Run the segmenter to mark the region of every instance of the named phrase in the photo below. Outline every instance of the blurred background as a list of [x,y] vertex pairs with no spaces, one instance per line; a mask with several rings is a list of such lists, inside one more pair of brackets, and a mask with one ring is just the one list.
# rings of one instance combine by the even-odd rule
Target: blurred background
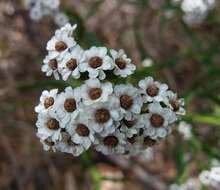
[[[172,184],[179,184],[179,190],[188,190],[181,185],[190,181],[195,184],[200,183],[199,174],[217,164],[220,157],[220,47],[220,4],[217,0],[214,7],[208,11],[206,17],[200,23],[192,24],[186,23],[183,18],[184,13],[177,1],[173,0],[73,0],[61,0],[60,8],[68,17],[72,24],[77,23],[76,38],[84,48],[94,45],[103,45],[117,49],[123,48],[139,69],[138,74],[134,75],[137,79],[150,75],[167,84],[182,97],[185,98],[187,113],[183,120],[174,127],[174,131],[166,140],[147,151],[145,155],[133,158],[117,157],[107,157],[92,150],[77,158],[67,154],[44,152],[42,146],[36,136],[35,123],[37,119],[33,109],[38,103],[42,90],[55,87],[64,88],[62,82],[54,81],[52,77],[47,79],[41,71],[42,60],[46,54],[46,44],[58,27],[51,16],[44,17],[38,21],[32,20],[22,0],[0,0],[0,190],[121,190],[169,190]],[[204,186],[200,187],[194,186],[190,190],[209,189],[220,189],[219,187]]]

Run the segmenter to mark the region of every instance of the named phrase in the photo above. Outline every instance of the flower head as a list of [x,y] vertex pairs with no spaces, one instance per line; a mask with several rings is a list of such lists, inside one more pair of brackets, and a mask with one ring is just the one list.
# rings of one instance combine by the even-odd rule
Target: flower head
[[154,103],[149,104],[148,109],[149,109],[149,113],[145,114],[146,119],[146,123],[145,127],[144,134],[149,136],[154,139],[161,138],[163,138],[169,134],[170,130],[170,125],[174,122],[176,121],[176,117],[174,113],[171,109],[167,108],[163,108],[158,102],[154,102]]
[[99,133],[101,136],[105,136],[108,134],[113,133],[116,129],[118,125],[118,123],[116,123],[122,119],[122,115],[119,108],[119,104],[118,100],[114,97],[111,96],[107,102],[101,103],[97,103],[90,106],[87,110],[91,121],[91,125],[95,131]]
[[141,93],[143,97],[143,100],[145,103],[150,102],[156,101],[161,102],[165,100],[166,96],[166,94],[168,87],[166,84],[162,84],[156,81],[151,77],[148,77],[143,80],[139,81],[139,86],[141,89],[142,90]]
[[76,79],[80,78],[79,64],[82,62],[84,53],[83,49],[79,46],[77,45],[73,48],[72,48],[70,52],[66,53],[66,54],[63,58],[60,64],[59,65],[59,69],[63,80],[65,81],[71,76]]
[[53,108],[55,102],[57,98],[58,90],[59,89],[53,89],[49,91],[45,90],[43,91],[41,96],[40,97],[40,103],[39,105],[35,107],[35,111],[38,113],[44,113]]
[[101,152],[106,155],[119,154],[124,154],[125,152],[125,145],[126,143],[124,134],[120,133],[117,129],[115,132],[103,137],[99,137],[95,143],[95,149],[100,152]]
[[116,85],[114,89],[114,92],[116,96],[119,100],[120,104],[120,109],[121,107],[122,112],[129,121],[132,117],[132,114],[140,114],[142,105],[143,105],[143,102],[139,93],[138,89],[134,87],[130,84],[125,85],[121,84],[122,85]]
[[112,70],[113,66],[111,58],[107,55],[107,48],[103,47],[91,47],[90,49],[85,51],[84,57],[84,61],[80,65],[80,71],[82,72],[86,72],[86,70],[89,74],[89,77],[92,78],[98,78],[101,80],[105,79],[106,75],[105,75],[104,71],[108,70]]
[[79,88],[72,89],[71,87],[67,87],[64,92],[60,94],[55,104],[55,109],[52,111],[55,111],[57,115],[60,119],[63,125],[70,123],[77,117],[80,111],[80,93]]
[[112,49],[113,50],[110,50],[111,55],[113,59],[113,63],[115,68],[114,69],[114,74],[118,76],[118,75],[122,77],[127,77],[129,75],[133,74],[136,69],[136,65],[135,65],[131,62],[131,58],[130,60],[122,49],[118,51],[118,52]]
[[85,80],[85,84],[81,86],[81,90],[82,100],[85,105],[90,105],[97,102],[104,102],[108,101],[109,96],[113,93],[113,88],[111,83],[110,82],[102,83],[97,79],[90,79],[86,81]]

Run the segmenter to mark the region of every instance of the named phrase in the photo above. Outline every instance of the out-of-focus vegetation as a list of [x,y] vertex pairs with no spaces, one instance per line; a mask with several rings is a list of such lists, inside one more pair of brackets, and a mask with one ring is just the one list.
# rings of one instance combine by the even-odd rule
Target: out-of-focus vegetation
[[[62,8],[68,16],[71,23],[78,23],[76,38],[84,48],[94,45],[105,45],[109,47],[118,49],[123,48],[138,66],[138,71],[128,80],[134,84],[140,79],[150,75],[161,81],[168,83],[171,88],[176,91],[185,99],[187,113],[183,120],[193,125],[191,138],[185,141],[175,128],[171,136],[166,141],[154,147],[154,158],[150,160],[145,160],[138,158],[127,159],[123,157],[106,157],[93,151],[87,152],[78,158],[74,158],[70,155],[43,152],[42,147],[35,135],[35,119],[34,107],[42,90],[46,88],[57,87],[61,89],[68,85],[77,86],[81,81],[70,81],[66,83],[46,78],[40,70],[42,60],[45,55],[45,48],[47,40],[52,36],[56,27],[50,18],[46,18],[37,23],[31,20],[27,12],[22,5],[22,1],[0,0],[0,7],[0,151],[0,189],[4,190],[61,189],[71,190],[86,189],[118,190],[125,189],[153,189],[157,190],[168,189],[170,183],[182,183],[192,177],[197,177],[200,172],[209,167],[213,159],[220,159],[220,44],[220,5],[218,1],[215,7],[209,14],[206,20],[199,25],[190,27],[182,21],[182,13],[179,7],[173,5],[169,0],[120,0],[116,1],[102,0],[82,0],[62,1]],[[146,58],[154,59],[154,65],[144,69],[141,63]],[[124,81],[118,81],[112,78],[115,83]]]

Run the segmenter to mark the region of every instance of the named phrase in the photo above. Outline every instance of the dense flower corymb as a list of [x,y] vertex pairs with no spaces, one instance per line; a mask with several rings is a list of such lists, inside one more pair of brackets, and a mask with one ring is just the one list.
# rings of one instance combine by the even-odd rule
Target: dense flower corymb
[[68,87],[62,92],[58,94],[58,89],[54,89],[49,91],[43,91],[39,104],[35,109],[38,114],[37,127],[37,134],[45,150],[59,151],[73,154],[76,157],[93,146],[98,151],[106,155],[113,154],[120,154],[133,156],[146,151],[146,149],[153,146],[166,137],[172,130],[172,125],[180,116],[185,114],[183,99],[178,99],[177,94],[169,90],[168,86],[157,81],[150,77],[140,80],[136,86],[130,83],[114,85],[112,82],[102,82],[103,79],[108,79],[108,74],[114,75],[125,78],[133,73],[136,67],[122,50],[117,51],[113,50],[108,51],[106,47],[92,47],[88,50],[84,50],[75,40],[72,36],[76,26],[67,25],[56,31],[54,36],[47,44],[48,55],[45,59],[41,70],[45,72],[47,76],[54,75],[55,79],[59,79],[68,80],[69,78],[80,79],[82,73],[86,73],[89,79],[76,88]]

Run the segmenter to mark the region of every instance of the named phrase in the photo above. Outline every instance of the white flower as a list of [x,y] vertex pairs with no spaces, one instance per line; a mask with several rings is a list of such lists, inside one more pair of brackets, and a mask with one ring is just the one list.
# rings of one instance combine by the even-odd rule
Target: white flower
[[83,58],[83,50],[80,46],[76,45],[71,51],[71,52],[66,53],[65,57],[63,57],[63,59],[59,65],[59,70],[61,74],[63,80],[65,81],[71,76],[76,79],[80,78],[79,64],[80,64]]
[[54,78],[57,80],[59,80],[60,76],[59,75],[58,67],[59,63],[57,59],[55,58],[53,58],[49,55],[47,55],[45,59],[43,61],[44,65],[43,63],[41,70],[46,73],[46,76],[49,76],[54,75]]
[[175,122],[177,118],[172,110],[168,108],[163,108],[158,102],[154,102],[154,103],[149,104],[148,108],[150,112],[144,115],[146,118],[146,124],[144,132],[145,135],[149,136],[153,139],[162,138],[166,137],[167,135],[170,131],[170,125]]
[[108,99],[109,95],[111,95],[113,91],[113,88],[111,83],[110,82],[102,83],[97,79],[90,79],[86,81],[84,85],[81,86],[81,92],[82,100],[85,105],[90,105],[96,102],[106,102]]
[[122,111],[127,119],[129,120],[132,118],[132,114],[138,114],[141,112],[141,108],[143,104],[142,98],[140,97],[139,90],[131,85],[132,84],[125,84],[127,85],[122,84],[120,85],[116,85],[114,89],[115,94],[118,98],[120,102],[120,106]]
[[190,25],[194,24],[198,24],[202,22],[205,18],[206,17],[209,10],[213,8],[215,4],[215,0],[183,0],[181,6],[182,9],[185,14],[183,18],[186,23]]
[[119,154],[124,154],[125,152],[125,145],[126,143],[124,134],[120,133],[117,129],[114,133],[110,134],[107,136],[103,137],[99,137],[97,141],[96,143],[95,141],[95,149],[100,152],[101,152],[106,155]]
[[118,51],[118,52],[112,49],[113,50],[110,50],[111,55],[114,61],[114,65],[115,67],[114,71],[113,71],[115,75],[118,75],[122,77],[127,77],[129,75],[133,74],[136,69],[136,65],[134,65],[131,61],[131,59],[127,57],[127,56],[122,49]]
[[80,110],[80,95],[79,88],[72,89],[71,87],[67,87],[65,90],[65,92],[62,92],[57,99],[57,100],[54,106],[54,110],[57,114],[61,121],[61,122],[63,125],[71,123],[78,115]]
[[167,91],[166,96],[167,94],[167,99],[165,100],[165,104],[169,106],[177,115],[185,115],[184,103],[184,99],[178,99],[177,94],[172,92],[173,91]]
[[52,138],[48,138],[44,140],[42,139],[41,139],[39,134],[37,134],[38,138],[40,138],[40,142],[42,143],[43,147],[43,148],[46,152],[47,151],[53,150],[51,151],[56,152],[56,150],[55,143],[57,142],[54,142],[50,139]]
[[72,36],[74,31],[77,27],[77,24],[72,25],[69,23],[68,23],[59,29],[55,31],[55,35],[59,35],[57,36],[62,35],[66,35],[70,37]]
[[155,101],[153,100],[160,102],[165,100],[166,96],[166,94],[168,87],[166,84],[162,84],[156,81],[151,77],[146,77],[146,78],[140,81],[139,82],[138,86],[142,89],[141,91],[143,98],[143,99],[145,103]]
[[105,136],[115,131],[118,125],[118,121],[122,119],[122,115],[119,109],[119,103],[117,98],[111,96],[107,102],[101,103],[101,102],[93,104],[87,108],[85,114],[87,114],[87,111],[91,120],[91,125],[95,131],[99,133],[101,136]]
[[59,89],[53,89],[49,91],[45,90],[43,91],[41,96],[40,97],[40,101],[39,105],[35,107],[35,111],[38,113],[44,113],[51,109],[53,106],[57,98],[58,90]]
[[70,51],[76,44],[76,43],[73,37],[69,36],[69,31],[65,30],[58,30],[53,37],[49,40],[47,44],[47,48],[46,48],[49,52],[49,54],[51,58],[55,58],[59,61],[60,61],[65,57],[66,53]]
[[69,19],[68,19],[67,15],[61,12],[59,12],[54,15],[54,20],[57,25],[62,26],[63,26],[68,23]]
[[195,178],[190,178],[184,183],[180,185],[174,184],[172,184],[169,189],[170,190],[197,190],[201,189],[201,187],[199,181]]
[[69,125],[66,129],[67,131],[71,136],[71,138],[73,142],[83,146],[86,150],[91,146],[95,139],[94,135],[94,131],[89,120],[90,119],[86,117],[82,111],[77,118],[71,123]]
[[121,122],[120,131],[125,134],[126,137],[132,137],[134,135],[139,133],[139,129],[142,128],[144,128],[145,122],[143,115],[133,115],[131,119],[130,117],[130,120],[127,120],[125,117]]
[[153,66],[154,64],[153,60],[149,58],[147,58],[142,61],[142,66],[146,68],[149,67]]
[[38,115],[38,119],[36,124],[37,128],[37,135],[40,139],[45,140],[49,138],[54,142],[55,142],[61,139],[61,128],[63,128],[66,126],[62,126],[59,119],[55,113],[51,112],[49,112],[42,114],[42,113]]
[[112,70],[113,66],[112,60],[107,54],[107,48],[103,47],[96,47],[92,46],[89,50],[86,50],[84,54],[85,58],[83,63],[81,64],[80,65],[80,71],[82,72],[86,72],[86,70],[89,74],[89,77],[92,78],[97,78],[97,77],[101,80],[105,79],[106,76],[104,72],[106,70]]
[[71,137],[68,133],[64,132],[62,134],[62,141],[57,143],[56,148],[57,150],[61,152],[68,153],[72,154],[74,156],[78,156],[84,152],[85,150],[82,145],[74,143],[71,139]]
[[218,189],[220,185],[220,168],[219,166],[216,166],[212,167],[209,171],[207,170],[201,172],[199,176],[199,178],[202,184]]
[[179,133],[181,133],[182,134],[184,139],[187,140],[191,138],[192,136],[192,131],[191,133],[192,126],[189,124],[183,121],[179,123],[178,128]]

